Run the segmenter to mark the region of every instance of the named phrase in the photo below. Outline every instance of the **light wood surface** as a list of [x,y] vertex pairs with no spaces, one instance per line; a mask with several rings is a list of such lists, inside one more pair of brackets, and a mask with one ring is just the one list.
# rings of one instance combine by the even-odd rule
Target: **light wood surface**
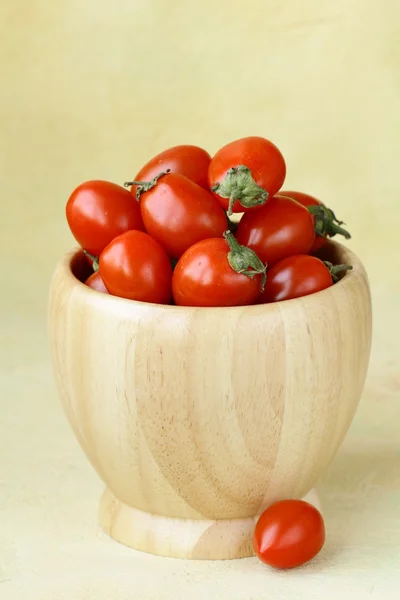
[[[70,252],[57,266],[50,289],[49,324],[56,378],[66,413],[80,445],[109,490],[102,502],[101,524],[110,535],[132,546],[153,552],[188,558],[231,558],[251,555],[251,521],[275,500],[305,495],[332,458],[349,427],[361,395],[369,359],[371,336],[371,312],[369,288],[364,268],[354,254],[339,245],[331,244],[328,256],[333,262],[354,265],[341,281],[321,293],[290,301],[266,305],[211,309],[162,306],[124,300],[92,291],[77,279],[86,277],[86,262],[82,252]],[[163,525],[159,530],[146,513],[172,519],[167,526],[171,543],[158,542],[157,531],[164,540]],[[148,534],[134,525],[142,516],[149,529]],[[222,519],[225,535],[220,535]]]
[[[254,555],[252,540],[257,517],[250,517],[239,519],[225,519],[213,520],[203,519],[193,520],[174,518],[143,512],[119,501],[107,488],[101,498],[99,514],[100,521],[106,533],[115,539],[131,547],[163,556],[168,556],[177,558],[214,560],[219,559],[233,559]],[[312,504],[322,511],[320,501],[316,492],[313,488],[303,499]]]

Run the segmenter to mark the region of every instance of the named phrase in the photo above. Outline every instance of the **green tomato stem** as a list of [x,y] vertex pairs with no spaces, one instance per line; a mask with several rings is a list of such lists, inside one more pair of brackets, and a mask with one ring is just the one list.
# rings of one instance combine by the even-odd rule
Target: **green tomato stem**
[[160,173],[155,176],[152,180],[147,182],[143,181],[132,181],[123,183],[125,188],[130,187],[134,185],[137,186],[136,193],[136,198],[139,202],[142,193],[146,192],[152,189],[157,183],[160,178],[165,175],[170,173],[172,170],[168,169]]
[[315,216],[315,228],[316,234],[323,237],[326,236],[333,237],[338,234],[344,236],[346,240],[351,238],[350,233],[341,227],[344,221],[339,221],[333,211],[321,204],[322,205],[311,205],[307,207],[308,210],[311,215]]
[[83,250],[84,254],[91,260],[92,260],[92,265],[94,272],[97,272],[99,269],[99,257],[97,257],[91,254],[85,250]]
[[233,204],[237,201],[244,207],[248,208],[265,204],[268,198],[268,192],[259,186],[255,181],[252,176],[251,170],[245,165],[238,165],[237,167],[233,167],[228,170],[223,180],[219,183],[214,184],[211,189],[221,197],[229,199],[229,204],[227,214],[230,217],[233,213]]
[[252,279],[257,275],[261,274],[261,291],[263,291],[266,283],[266,274],[267,264],[264,265],[255,252],[249,248],[240,244],[236,239],[231,231],[227,230],[223,235],[230,249],[227,258],[232,269],[236,272],[244,275]]
[[339,275],[344,272],[346,272],[353,269],[354,268],[350,265],[341,264],[339,265],[334,265],[328,261],[323,261],[328,270],[331,275],[333,282],[335,283],[339,281]]

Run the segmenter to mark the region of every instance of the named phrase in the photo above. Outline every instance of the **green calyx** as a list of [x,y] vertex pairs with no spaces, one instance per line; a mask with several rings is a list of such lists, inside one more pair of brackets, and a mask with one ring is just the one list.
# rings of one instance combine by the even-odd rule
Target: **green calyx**
[[344,224],[343,221],[339,221],[333,211],[321,204],[319,205],[311,205],[307,207],[310,214],[315,216],[315,228],[316,234],[323,237],[326,236],[333,237],[338,234],[344,236],[346,240],[351,238],[351,234],[340,226]]
[[125,188],[130,187],[134,185],[137,186],[136,191],[136,198],[139,202],[142,193],[146,192],[152,189],[157,183],[160,178],[165,175],[170,173],[172,171],[168,168],[167,170],[156,175],[152,180],[147,182],[143,181],[132,181],[123,183]]
[[233,212],[233,204],[237,201],[244,207],[248,208],[265,204],[268,198],[268,192],[259,186],[254,180],[250,169],[244,165],[238,165],[237,167],[233,167],[228,170],[223,180],[219,183],[214,184],[211,189],[221,197],[229,199],[228,216],[231,216]]
[[339,275],[344,272],[346,272],[353,269],[354,268],[350,265],[343,265],[345,264],[338,265],[334,265],[328,261],[323,261],[329,272],[331,276],[334,283],[335,283],[340,280],[339,279]]
[[94,272],[97,272],[99,269],[99,257],[97,257],[91,254],[85,250],[83,250],[84,254],[91,260],[92,260],[92,265]]
[[231,268],[236,272],[244,275],[252,279],[260,274],[261,276],[261,291],[263,291],[266,283],[266,273],[267,265],[263,264],[262,262],[255,252],[249,248],[238,243],[238,242],[231,231],[227,230],[223,235],[228,244],[230,250],[227,257]]

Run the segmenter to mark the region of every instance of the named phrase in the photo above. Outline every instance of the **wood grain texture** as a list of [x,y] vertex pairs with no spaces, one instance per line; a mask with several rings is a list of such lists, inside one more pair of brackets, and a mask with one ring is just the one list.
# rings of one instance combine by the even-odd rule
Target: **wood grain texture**
[[[368,364],[371,339],[371,303],[366,273],[356,256],[340,245],[330,244],[330,257],[355,267],[338,284],[318,294],[291,301],[269,305],[212,309],[175,307],[144,304],[100,294],[84,286],[75,275],[82,276],[85,262],[82,254],[74,250],[59,263],[52,280],[49,309],[50,336],[56,378],[67,417],[85,453],[109,490],[102,502],[101,524],[110,534],[125,543],[151,552],[200,558],[220,555],[217,538],[209,533],[207,543],[199,538],[186,545],[190,532],[182,533],[182,519],[192,531],[204,531],[201,521],[236,520],[238,527],[255,518],[269,503],[282,498],[304,496],[336,452],[350,424],[361,395]],[[183,540],[180,552],[157,542],[157,528],[151,527],[138,546],[135,536],[121,535],[121,518],[116,526],[116,504],[171,519],[171,535]],[[237,557],[251,553],[248,535],[236,552]],[[124,509],[123,530],[128,532],[127,515],[140,513]]]
[[[102,526],[106,533],[123,544],[142,550],[165,556],[189,559],[207,559],[212,560],[248,557],[254,554],[252,540],[257,517],[250,517],[239,519],[220,519],[216,520],[198,519],[182,519],[162,516],[144,512],[129,506],[119,501],[107,488],[103,494],[100,502],[99,519]],[[313,489],[303,498],[321,510],[320,502],[316,491]]]

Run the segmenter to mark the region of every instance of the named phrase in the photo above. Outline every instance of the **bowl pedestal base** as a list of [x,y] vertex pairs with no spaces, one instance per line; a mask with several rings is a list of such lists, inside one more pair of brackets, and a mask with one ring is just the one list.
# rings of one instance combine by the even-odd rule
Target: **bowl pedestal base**
[[[254,555],[252,540],[255,525],[257,517],[251,518],[216,520],[201,520],[172,518],[144,512],[129,506],[119,501],[107,488],[103,494],[100,502],[99,519],[102,529],[111,537],[121,543],[134,549],[162,556],[189,559],[229,559],[249,557]],[[313,488],[304,499],[320,509],[319,499]]]

